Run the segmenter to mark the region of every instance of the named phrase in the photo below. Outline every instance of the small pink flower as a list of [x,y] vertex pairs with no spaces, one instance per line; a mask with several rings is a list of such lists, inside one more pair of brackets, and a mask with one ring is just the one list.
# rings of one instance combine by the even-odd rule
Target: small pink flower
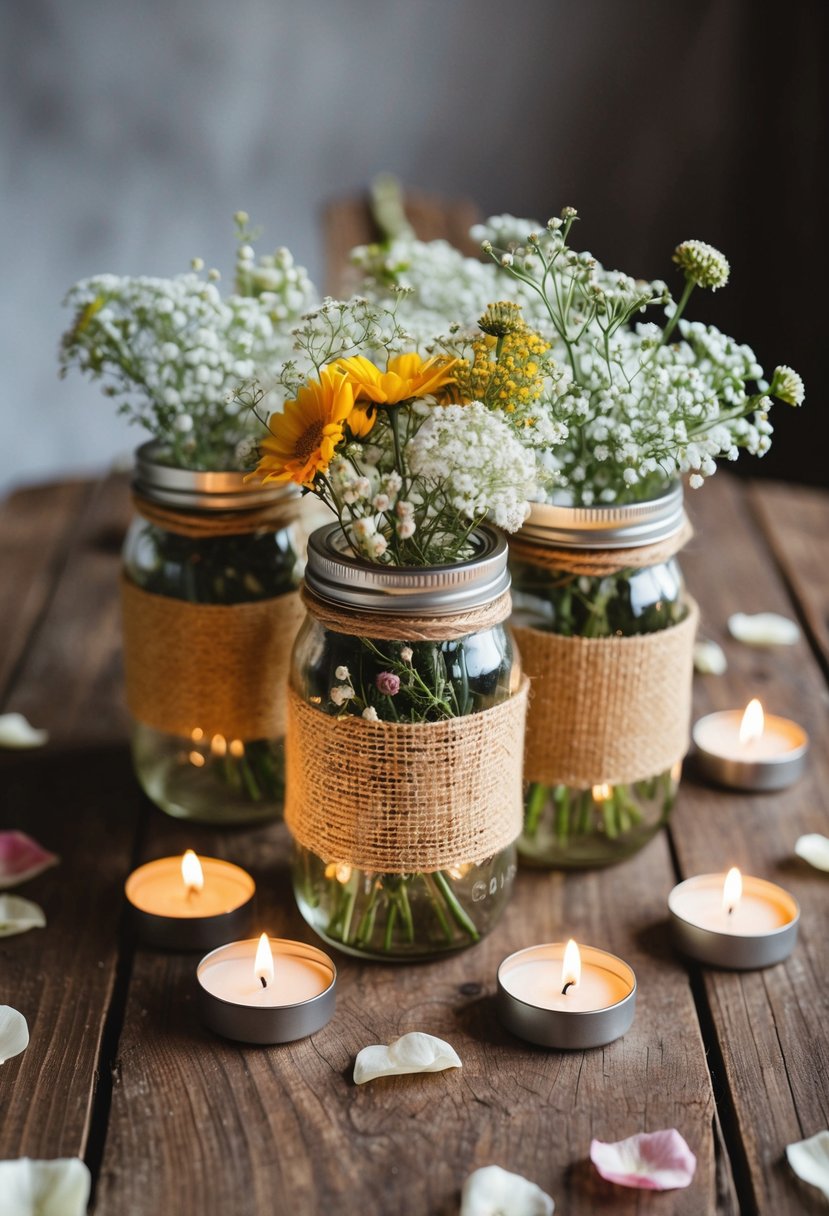
[[59,859],[53,854],[45,849],[36,841],[23,832],[12,830],[0,832],[0,890],[13,887],[36,876],[46,869],[57,864]]
[[648,1133],[641,1133],[615,1143],[604,1143],[594,1139],[590,1147],[590,1158],[600,1175],[608,1181],[624,1186],[643,1189],[665,1190],[686,1187],[691,1183],[696,1167],[696,1157],[676,1128]]
[[399,692],[400,686],[400,679],[396,674],[389,672],[382,672],[377,675],[375,682],[376,687],[381,694],[391,696],[395,696]]

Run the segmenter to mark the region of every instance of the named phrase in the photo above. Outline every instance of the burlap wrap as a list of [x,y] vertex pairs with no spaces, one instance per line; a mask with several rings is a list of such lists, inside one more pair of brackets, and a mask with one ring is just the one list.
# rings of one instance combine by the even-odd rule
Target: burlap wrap
[[457,614],[422,616],[374,613],[365,609],[350,609],[323,601],[311,592],[307,586],[303,586],[301,593],[308,612],[328,630],[345,634],[386,640],[407,641],[442,641],[457,640],[492,627],[506,620],[511,613],[511,597],[508,591],[481,607],[468,608]]
[[307,703],[293,690],[288,691],[285,821],[296,840],[327,862],[344,862],[365,870],[382,873],[430,872],[466,862],[478,862],[509,846],[519,835],[522,823],[521,774],[528,681],[507,701],[486,711],[435,723],[409,724],[366,721],[357,716],[331,717]]
[[225,605],[196,604],[150,593],[123,577],[121,583],[127,704],[135,719],[159,731],[188,738],[197,727],[208,737],[216,734],[241,741],[282,737],[285,732],[284,688],[287,682],[293,640],[305,615],[298,592],[254,602]]
[[696,603],[690,600],[688,614],[678,625],[653,633],[630,637],[590,638],[566,637],[523,626],[514,630],[532,688],[528,714],[524,780],[585,789],[600,783],[619,784],[645,779],[670,769],[688,750],[690,724],[693,645],[699,614]]
[[538,567],[568,576],[606,577],[628,569],[642,569],[663,563],[678,553],[693,536],[693,529],[686,515],[680,530],[664,540],[647,545],[616,549],[558,548],[523,539],[520,534],[509,539],[510,554],[519,560]]
[[180,511],[153,501],[134,491],[133,502],[136,511],[150,523],[166,531],[196,539],[245,534],[268,530],[277,531],[290,525],[298,519],[301,508],[301,499],[291,497],[286,501],[270,503],[249,508],[226,511],[207,510],[201,511],[194,510]]

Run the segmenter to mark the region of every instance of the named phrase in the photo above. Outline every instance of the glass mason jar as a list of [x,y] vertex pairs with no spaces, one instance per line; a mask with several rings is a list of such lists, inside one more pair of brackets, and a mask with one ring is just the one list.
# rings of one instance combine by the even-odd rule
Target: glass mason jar
[[[634,504],[578,508],[536,504],[512,549],[513,624],[532,684],[525,775],[525,820],[518,853],[529,864],[562,869],[599,867],[624,860],[642,848],[666,822],[675,802],[687,738],[696,608],[686,594],[676,554],[691,532],[683,509],[682,488],[676,484],[658,499]],[[603,668],[597,675],[588,656],[582,658],[577,677],[569,668],[569,643],[548,641],[550,635],[566,639],[610,639],[591,651]],[[592,684],[592,692],[566,687],[567,678]],[[657,649],[645,640],[656,633],[669,646]],[[567,708],[561,731],[555,729],[557,708]],[[621,647],[615,639],[644,639]],[[562,778],[573,770],[582,774],[571,781]],[[636,670],[633,680],[620,665]],[[609,737],[597,746],[604,727]]]
[[[416,568],[374,565],[349,556],[338,525],[318,529],[310,536],[305,577],[308,615],[295,644],[290,678],[286,820],[294,838],[294,888],[300,912],[317,934],[333,946],[359,957],[397,961],[438,956],[473,945],[495,925],[508,901],[516,870],[515,842],[521,823],[520,775],[525,697],[518,662],[506,624],[509,606],[506,541],[493,530],[481,527],[472,538],[476,556],[456,565]],[[321,822],[312,822],[317,805],[322,805]]]
[[299,499],[294,489],[248,484],[242,473],[190,471],[166,464],[156,443],[138,448],[134,487],[137,512],[124,543],[122,592],[127,700],[133,719],[132,749],[135,772],[144,791],[158,807],[176,817],[226,825],[274,818],[282,802],[284,765],[284,695],[291,645],[303,615],[297,589],[300,571],[295,528]]

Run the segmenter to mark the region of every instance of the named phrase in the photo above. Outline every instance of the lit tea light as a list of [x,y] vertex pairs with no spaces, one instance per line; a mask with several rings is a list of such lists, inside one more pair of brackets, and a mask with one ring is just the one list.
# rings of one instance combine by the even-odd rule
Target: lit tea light
[[733,788],[757,791],[782,789],[793,783],[803,772],[809,741],[805,730],[793,721],[774,715],[766,715],[759,700],[753,698],[742,713],[738,710],[719,711],[702,717],[694,726],[693,736],[700,768],[714,781]]
[[137,934],[145,944],[168,949],[187,950],[203,950],[233,939],[249,930],[255,890],[254,881],[246,871],[231,863],[218,859],[197,856],[193,850],[187,850],[183,856],[162,858],[139,867],[127,879],[125,890]]
[[274,1044],[288,1042],[315,1033],[329,1021],[335,1010],[336,968],[331,958],[318,948],[300,942],[271,938],[265,932],[257,939],[232,942],[213,951],[201,960],[196,971],[199,1010],[202,1020],[207,1027],[223,1037],[251,1044]]
[[632,1023],[635,1010],[636,982],[634,972],[624,961],[609,953],[590,947],[580,947],[572,940],[566,943],[552,943],[533,946],[512,954],[501,963],[497,977],[497,1009],[502,1024],[516,1036],[543,1046],[561,1049],[585,1049],[604,1045],[623,1035]]
[[706,964],[733,969],[755,969],[775,964],[789,956],[796,942],[799,911],[797,901],[784,889],[766,880],[742,875],[738,868],[733,868],[726,874],[711,874],[696,876],[677,885],[670,894],[668,903],[675,944],[688,956]]

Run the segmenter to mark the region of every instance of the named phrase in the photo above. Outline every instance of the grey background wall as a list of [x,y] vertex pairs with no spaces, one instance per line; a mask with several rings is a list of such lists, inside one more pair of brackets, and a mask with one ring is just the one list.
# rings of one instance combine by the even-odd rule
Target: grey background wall
[[790,0],[772,22],[749,0],[438,0],[5,0],[0,9],[2,136],[0,380],[0,490],[17,482],[102,467],[141,438],[114,418],[109,403],[79,375],[58,383],[55,351],[67,318],[59,302],[74,280],[99,271],[169,275],[185,269],[194,253],[229,273],[233,259],[231,213],[242,206],[265,228],[264,244],[287,244],[320,280],[319,210],[329,198],[359,192],[379,169],[391,169],[411,188],[474,198],[484,213],[506,210],[543,219],[570,202],[585,216],[579,237],[601,260],[644,276],[669,276],[671,248],[692,236],[721,246],[732,260],[733,286],[695,305],[696,312],[754,345],[763,363],[790,362],[807,378],[808,405],[799,418],[782,416],[775,448],[763,464],[773,474],[824,480],[822,453],[816,450],[822,401],[818,327],[808,300],[817,283],[827,104],[819,70],[826,53],[826,7],[818,0]]

